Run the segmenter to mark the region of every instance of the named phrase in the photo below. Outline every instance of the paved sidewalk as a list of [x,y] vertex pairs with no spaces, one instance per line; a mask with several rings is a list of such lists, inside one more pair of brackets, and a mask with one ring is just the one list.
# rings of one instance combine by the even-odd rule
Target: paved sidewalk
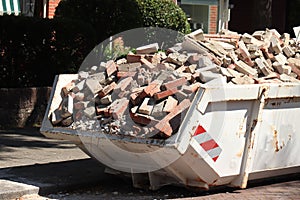
[[133,188],[131,181],[122,177],[117,177],[109,175],[103,173],[104,167],[96,161],[90,158],[74,145],[65,141],[54,140],[45,138],[37,129],[30,130],[0,131],[0,199],[16,199],[22,197],[22,199],[39,200],[51,199],[68,200],[107,199],[125,199],[129,200],[146,199],[216,199],[300,199],[300,174],[279,179],[274,179],[260,183],[251,183],[248,189],[242,190],[225,187],[217,190],[192,192],[183,187],[179,187],[170,186],[164,187],[157,191],[146,191]]
[[13,131],[0,130],[0,199],[15,199],[24,195],[31,194],[38,194],[42,195],[65,190],[92,186],[104,180],[106,176],[103,172],[104,167],[94,160],[90,158],[74,145],[65,141],[49,139],[45,138],[37,129],[27,130],[18,129]]

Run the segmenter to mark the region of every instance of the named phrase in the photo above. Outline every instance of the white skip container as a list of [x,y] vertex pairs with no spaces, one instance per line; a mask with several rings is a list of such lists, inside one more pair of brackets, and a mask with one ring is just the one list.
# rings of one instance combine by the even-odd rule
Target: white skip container
[[151,189],[157,189],[163,185],[172,184],[210,189],[211,186],[228,185],[235,187],[246,188],[248,180],[253,180],[300,172],[300,84],[287,83],[283,84],[223,85],[222,86],[202,85],[195,96],[190,107],[181,123],[178,132],[167,139],[138,138],[127,136],[108,134],[102,132],[80,131],[62,127],[53,127],[49,119],[50,114],[60,103],[60,92],[62,87],[78,76],[76,75],[58,75],[55,80],[48,107],[42,124],[41,131],[46,137],[71,141],[84,151],[108,167],[112,171],[129,173],[132,177],[134,186],[138,187],[147,185]]

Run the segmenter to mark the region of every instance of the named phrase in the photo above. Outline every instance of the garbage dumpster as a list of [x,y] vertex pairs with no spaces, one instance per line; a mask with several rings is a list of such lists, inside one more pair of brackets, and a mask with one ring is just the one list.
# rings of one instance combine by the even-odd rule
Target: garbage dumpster
[[288,83],[283,84],[253,85],[230,85],[219,87],[202,85],[193,100],[191,105],[176,134],[165,140],[157,139],[122,137],[102,133],[80,132],[67,128],[53,126],[49,120],[49,111],[58,106],[61,88],[78,75],[59,75],[55,79],[49,105],[40,131],[47,137],[72,141],[90,155],[111,168],[126,172],[132,172],[132,178],[134,186],[144,185],[146,180],[151,189],[155,189],[166,184],[181,184],[186,186],[207,188],[219,185],[231,185],[245,188],[248,180],[258,179],[299,172],[300,168],[300,157],[296,155],[300,150],[300,126],[298,126],[300,114],[300,85]]
[[[160,54],[164,61],[159,63],[154,55],[146,56],[128,54],[127,59],[133,62],[128,64],[120,61],[117,67],[113,62],[107,62],[103,72],[92,75],[105,79],[101,87],[98,80],[95,87],[93,78],[85,81],[89,90],[101,97],[100,102],[106,104],[127,103],[122,112],[133,119],[134,123],[127,125],[124,129],[124,134],[118,134],[120,129],[114,129],[113,133],[108,131],[110,120],[104,128],[97,124],[91,124],[87,121],[84,128],[78,130],[74,124],[80,126],[82,121],[72,122],[71,114],[75,108],[73,104],[74,94],[65,88],[78,79],[78,86],[82,83],[82,77],[87,74],[64,74],[56,76],[47,110],[42,124],[41,131],[46,137],[71,141],[89,155],[105,165],[109,171],[119,173],[123,172],[132,177],[133,185],[137,187],[147,187],[151,189],[157,189],[163,185],[172,184],[209,189],[211,186],[226,185],[243,188],[247,186],[248,180],[253,180],[300,172],[300,158],[297,154],[300,150],[300,127],[298,123],[300,116],[300,91],[298,63],[290,47],[286,50],[291,58],[289,62],[292,66],[285,65],[287,61],[281,51],[280,45],[289,41],[280,41],[274,31],[266,34],[274,42],[268,43],[274,50],[276,56],[267,61],[264,57],[272,56],[270,52],[265,52],[264,43],[246,34],[242,39],[238,35],[222,37],[216,35],[205,36],[201,31],[197,31],[188,36],[182,44],[186,51],[194,52],[185,57],[185,62],[181,62],[182,57],[172,49],[168,56]],[[140,102],[131,106],[123,96],[126,92],[112,80],[122,76],[127,77],[118,79],[119,83],[130,84],[135,73],[132,68],[137,69],[138,73],[144,71],[139,68],[141,63],[151,70],[155,69],[154,62],[159,70],[169,68],[179,73],[180,77],[176,78],[174,74],[168,75],[160,90],[157,86],[162,83],[155,80],[146,85],[142,84],[138,87],[143,88],[138,95],[143,96]],[[144,125],[137,130],[156,128],[160,130],[160,138],[155,135],[145,136],[147,132],[143,135],[132,135],[130,129],[134,129],[137,119],[152,120],[149,109],[151,99],[165,102],[165,110],[170,95],[177,93],[178,97],[170,98],[170,102],[179,102],[172,111],[165,111],[169,114],[160,120],[153,120],[155,125],[138,121]],[[115,111],[122,108],[117,107],[106,112],[107,107],[101,107],[96,111],[109,116],[100,120],[105,120],[113,118],[121,125],[123,115]],[[121,100],[110,101],[112,97],[106,94],[116,89]],[[66,110],[67,115],[64,121],[57,119],[55,112]],[[148,53],[153,50],[157,51],[157,45],[151,45],[144,48],[136,49]],[[258,45],[264,54],[248,53],[258,46],[250,45],[250,41]],[[169,87],[175,84],[177,88],[188,81],[191,85],[180,90]],[[237,48],[240,56],[234,56],[232,51]],[[91,117],[88,109],[84,111],[95,121],[98,116]],[[164,118],[176,119],[173,124]],[[78,107],[88,105],[79,101]],[[255,34],[263,39],[263,34],[260,32]],[[134,118],[137,109],[139,118]],[[57,126],[58,122],[67,126]],[[206,54],[205,58],[197,54]],[[274,61],[272,69],[268,67]],[[255,62],[250,59],[254,55]],[[191,92],[187,96],[184,91]],[[222,41],[216,45],[216,41]],[[89,126],[97,128],[85,128]],[[136,95],[136,90],[132,91]],[[181,97],[190,97],[186,99]],[[197,88],[193,89],[196,84]]]

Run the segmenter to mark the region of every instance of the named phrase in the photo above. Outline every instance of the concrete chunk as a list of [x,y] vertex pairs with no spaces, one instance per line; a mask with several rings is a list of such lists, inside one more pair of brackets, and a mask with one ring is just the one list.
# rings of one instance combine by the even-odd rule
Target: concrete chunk
[[100,99],[100,103],[106,105],[112,103],[112,100],[111,95],[106,95],[106,96]]
[[91,119],[93,119],[96,113],[95,112],[95,107],[93,106],[91,106],[84,109],[84,114]]
[[202,71],[204,72],[200,72],[200,80],[205,83],[211,81],[211,80],[223,77],[222,75],[218,73],[214,73],[210,71]]
[[87,78],[86,80],[86,84],[91,93],[95,94],[99,92],[101,89],[102,91],[102,87],[97,79],[91,78]]
[[165,114],[163,111],[164,106],[166,102],[166,100],[164,100],[157,104],[155,104],[152,110],[151,116],[156,117],[154,118],[159,118],[164,116]]
[[133,72],[137,71],[138,68],[142,66],[143,65],[139,62],[133,62],[131,63],[127,63],[118,65],[118,71],[121,72]]
[[157,52],[159,48],[158,43],[155,43],[151,44],[143,46],[136,48],[136,53],[139,54],[149,54]]

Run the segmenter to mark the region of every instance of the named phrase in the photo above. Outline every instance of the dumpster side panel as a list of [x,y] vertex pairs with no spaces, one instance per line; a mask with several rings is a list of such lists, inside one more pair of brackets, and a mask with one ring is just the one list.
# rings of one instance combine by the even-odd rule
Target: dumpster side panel
[[300,127],[299,123],[300,115],[300,98],[281,98],[279,99],[272,99],[268,101],[263,111],[262,118],[261,126],[258,132],[254,162],[252,172],[255,172],[271,170],[280,169],[297,166],[300,166],[300,156],[298,155],[300,151]]
[[115,140],[111,140],[108,138],[103,137],[103,138],[88,136],[89,137],[80,136],[81,141],[84,146],[93,157],[104,164],[113,169],[130,173],[141,173],[150,172],[162,169],[169,165],[178,159],[180,155],[176,149],[171,147],[165,148],[158,146],[141,143],[134,143],[126,141]]
[[[253,101],[247,100],[249,101],[242,101],[216,102],[209,104],[204,114],[203,114],[196,109],[190,119],[194,121],[194,126],[190,134],[192,134],[192,138],[190,144],[195,150],[199,157],[193,159],[202,159],[211,166],[211,170],[216,171],[220,177],[225,177],[239,174],[242,160],[245,142],[245,136],[247,128],[249,124],[249,116],[253,107]],[[208,173],[203,171],[203,176]]]

